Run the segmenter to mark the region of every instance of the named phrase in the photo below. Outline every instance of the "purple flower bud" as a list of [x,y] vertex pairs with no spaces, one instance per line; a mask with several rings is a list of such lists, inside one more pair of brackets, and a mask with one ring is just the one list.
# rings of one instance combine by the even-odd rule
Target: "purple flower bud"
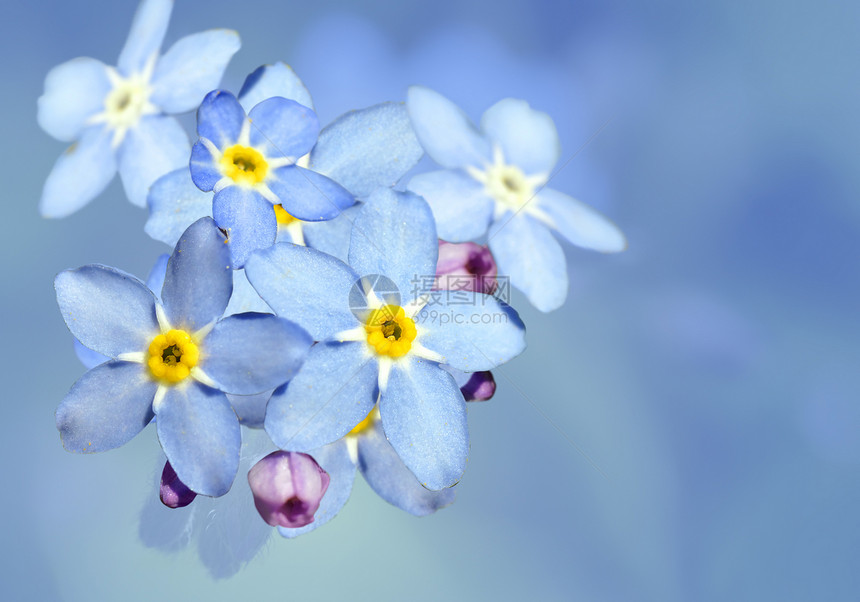
[[451,243],[440,240],[435,289],[440,290],[455,289],[492,294],[497,286],[497,266],[489,249],[472,242],[460,243]]
[[490,371],[482,371],[473,373],[467,382],[461,387],[461,391],[466,401],[486,401],[493,397],[496,387],[494,377]]
[[179,478],[169,462],[167,461],[162,472],[160,490],[160,499],[165,506],[175,509],[187,506],[196,498],[197,494],[188,488]]
[[276,451],[263,458],[252,467],[248,474],[248,479],[254,498],[255,505],[260,515],[269,525],[290,528],[299,528],[311,523],[330,482],[330,477],[309,454],[294,452]]

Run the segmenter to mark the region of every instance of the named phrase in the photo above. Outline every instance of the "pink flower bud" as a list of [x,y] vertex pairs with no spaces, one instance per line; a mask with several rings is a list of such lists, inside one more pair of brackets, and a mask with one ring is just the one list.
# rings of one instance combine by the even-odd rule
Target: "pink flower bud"
[[188,488],[179,478],[169,462],[167,461],[162,472],[160,490],[160,498],[163,504],[168,507],[174,509],[183,507],[188,505],[196,498],[197,494]]
[[492,294],[497,286],[496,278],[497,272],[497,266],[489,249],[471,242],[461,243],[451,243],[440,240],[436,274],[436,283],[434,288],[438,290],[465,290],[487,294]]
[[490,371],[479,371],[472,374],[467,382],[461,387],[461,391],[466,401],[486,401],[493,397],[496,389],[496,384],[493,376]]
[[260,515],[269,525],[290,528],[299,528],[311,523],[330,482],[330,477],[309,454],[294,452],[276,451],[263,458],[252,467],[248,474],[248,479],[254,498],[255,505]]

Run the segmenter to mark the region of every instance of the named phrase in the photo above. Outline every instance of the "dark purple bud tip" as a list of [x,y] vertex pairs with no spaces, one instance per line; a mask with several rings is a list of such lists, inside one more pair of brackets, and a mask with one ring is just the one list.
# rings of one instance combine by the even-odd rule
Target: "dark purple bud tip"
[[496,384],[493,376],[490,371],[481,371],[473,373],[468,381],[461,387],[461,391],[466,401],[486,401],[493,397],[496,389]]
[[160,497],[163,504],[168,507],[173,509],[187,506],[195,499],[197,494],[188,488],[178,477],[168,460],[168,462],[166,462],[161,476]]
[[435,289],[440,290],[465,290],[487,294],[492,294],[497,286],[497,267],[494,259],[489,249],[472,242],[460,243],[451,243],[440,240],[436,274],[437,278]]
[[255,464],[248,473],[248,479],[254,498],[255,505],[260,515],[269,525],[290,528],[299,528],[311,523],[330,482],[330,477],[309,454],[294,452],[277,451],[270,454]]

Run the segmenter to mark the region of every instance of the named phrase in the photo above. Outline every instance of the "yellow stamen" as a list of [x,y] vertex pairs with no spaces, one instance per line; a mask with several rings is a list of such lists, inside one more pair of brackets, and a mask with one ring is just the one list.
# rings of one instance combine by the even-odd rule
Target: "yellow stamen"
[[221,168],[224,175],[233,179],[236,183],[250,185],[261,183],[265,178],[268,171],[268,163],[261,153],[254,148],[236,144],[226,149],[221,158]]
[[276,216],[277,222],[279,226],[286,226],[292,223],[298,219],[294,217],[285,210],[283,209],[282,205],[278,204],[274,206],[274,211]]
[[358,436],[363,434],[370,429],[373,428],[377,420],[379,420],[379,414],[378,407],[374,405],[374,407],[363,420],[350,431],[346,436]]
[[394,305],[385,305],[375,310],[365,324],[365,329],[367,333],[367,342],[378,354],[398,358],[408,353],[417,334],[416,326],[413,320],[406,316],[402,307]]
[[175,384],[187,378],[190,374],[190,370],[196,366],[200,358],[199,348],[187,332],[180,330],[171,330],[165,333],[157,335],[151,342],[148,350],[149,356],[147,364],[153,377],[165,384]]

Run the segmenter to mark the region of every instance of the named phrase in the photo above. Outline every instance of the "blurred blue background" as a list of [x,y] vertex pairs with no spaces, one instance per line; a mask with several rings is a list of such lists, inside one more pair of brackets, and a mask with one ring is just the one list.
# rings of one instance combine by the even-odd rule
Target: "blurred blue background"
[[238,29],[244,45],[231,64],[224,85],[235,92],[246,74],[262,63],[285,60],[304,78],[324,123],[346,110],[405,97],[406,86],[417,82],[440,90],[475,118],[505,95],[519,97],[554,116],[568,163],[552,185],[602,209],[627,232],[631,249],[614,257],[567,248],[572,291],[564,308],[546,316],[513,298],[528,327],[528,352],[495,373],[500,391],[490,403],[470,406],[471,458],[454,506],[417,520],[384,503],[358,478],[350,503],[331,524],[294,541],[274,537],[250,564],[230,580],[213,580],[193,547],[169,554],[143,546],[137,520],[159,469],[156,437],[151,427],[121,450],[85,457],[64,452],[54,426],[54,408],[82,371],[53,297],[52,279],[62,269],[99,261],[144,276],[163,247],[142,233],[146,214],[127,203],[118,180],[88,207],[63,221],[42,220],[36,211],[43,181],[63,147],[38,129],[34,116],[44,77],[50,67],[76,56],[92,56],[114,65],[130,25],[135,3],[36,0],[5,5],[1,41],[5,268],[2,302],[3,436],[0,442],[4,463],[2,582],[4,600],[456,599],[519,600],[860,600],[860,302],[860,184],[859,3],[792,0],[785,2],[576,1],[290,2],[271,0],[177,2],[166,43],[211,26]]

